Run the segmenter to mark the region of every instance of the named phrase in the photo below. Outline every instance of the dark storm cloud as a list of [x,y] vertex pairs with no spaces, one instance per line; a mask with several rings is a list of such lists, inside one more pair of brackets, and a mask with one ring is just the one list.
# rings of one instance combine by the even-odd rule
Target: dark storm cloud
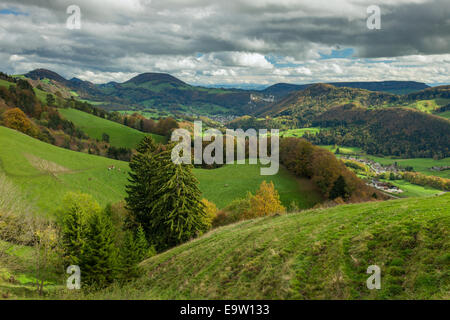
[[[192,1],[142,0],[114,0],[102,1],[82,0],[40,1],[24,0],[6,1],[0,3],[0,10],[9,8],[27,14],[22,16],[0,15],[0,33],[1,57],[11,57],[0,64],[0,68],[7,71],[21,72],[34,64],[52,64],[68,76],[75,69],[82,71],[137,73],[144,67],[158,71],[183,72],[194,78],[212,66],[242,68],[220,71],[222,74],[240,72],[245,64],[254,68],[269,68],[260,58],[267,54],[290,58],[298,62],[320,58],[319,53],[338,48],[353,48],[355,57],[366,58],[445,54],[450,53],[450,2],[446,0],[365,1],[361,0],[329,1],[258,0],[224,1],[196,0]],[[74,3],[80,6],[82,14],[82,30],[67,30],[64,25],[67,18],[66,8]],[[366,28],[367,6],[377,3],[381,9],[381,30],[370,30]],[[192,59],[199,53],[206,56],[200,59]],[[329,69],[340,71],[335,66]]]

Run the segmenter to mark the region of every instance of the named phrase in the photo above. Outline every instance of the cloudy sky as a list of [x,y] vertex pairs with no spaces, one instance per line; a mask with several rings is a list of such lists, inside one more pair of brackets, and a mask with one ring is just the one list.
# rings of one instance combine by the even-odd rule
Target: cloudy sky
[[[189,83],[206,85],[223,84],[271,84],[279,82],[298,83],[347,81],[414,80],[434,85],[450,83],[450,0],[444,0],[190,0],[106,0],[102,1],[84,0],[0,0],[0,71],[12,74],[24,73],[36,68],[48,68],[67,78],[76,77],[98,83],[113,81],[124,81],[140,73],[149,72],[162,72],[169,73]],[[77,5],[81,11],[81,30],[71,30],[66,27],[68,5]],[[368,29],[366,20],[373,14],[366,11],[370,5],[377,5],[381,11],[381,29]]]

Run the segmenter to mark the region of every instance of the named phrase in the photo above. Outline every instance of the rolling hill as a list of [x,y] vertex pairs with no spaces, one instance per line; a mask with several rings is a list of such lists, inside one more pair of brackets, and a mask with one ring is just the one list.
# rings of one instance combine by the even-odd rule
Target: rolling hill
[[59,111],[66,119],[72,121],[75,125],[86,133],[90,137],[94,139],[102,140],[103,133],[109,134],[109,141],[112,146],[118,147],[135,148],[140,141],[147,135],[150,135],[156,142],[162,142],[166,139],[162,136],[154,134],[145,133],[121,124],[81,111],[74,109],[64,109],[60,108]]
[[[83,298],[102,299],[327,299],[450,299],[450,275],[448,267],[450,261],[450,193],[440,196],[338,206],[333,208],[309,210],[298,213],[250,220],[213,230],[200,238],[174,248],[140,263],[144,270],[140,278],[123,286],[115,286]],[[381,268],[381,290],[370,290],[366,287],[367,269],[372,264]]]
[[[13,130],[0,126],[0,173],[18,187],[27,201],[35,205],[37,210],[45,214],[50,214],[56,209],[66,192],[77,191],[90,194],[104,206],[109,202],[116,202],[122,200],[125,195],[124,186],[127,180],[128,163],[106,158],[68,150],[45,143]],[[116,170],[108,170],[110,166],[115,166]]]
[[315,126],[334,128],[320,131],[316,137],[312,139],[315,143],[328,145],[333,143],[361,148],[368,153],[374,155],[378,154],[400,156],[407,158],[420,157],[430,157],[445,158],[450,156],[450,122],[446,119],[412,109],[402,108],[386,108],[368,109],[350,104],[333,107],[319,115],[311,122]]
[[187,112],[202,113],[242,113],[250,100],[250,91],[235,89],[223,89],[192,86],[168,74],[158,73],[144,73],[122,83],[112,82],[98,85],[75,78],[68,80],[52,71],[44,69],[37,69],[23,75],[27,78],[40,81],[47,80],[60,87],[65,87],[80,99],[84,99],[95,102],[99,102],[106,109],[128,109],[132,107],[169,109]]
[[[406,94],[422,90],[429,88],[429,86],[423,83],[412,81],[374,81],[372,82],[339,82],[327,83],[337,87],[343,87],[356,88],[374,91],[391,93],[396,94]],[[263,94],[273,95],[277,98],[281,98],[295,91],[300,91],[314,84],[299,84],[277,83],[262,90]]]
[[[262,90],[247,90],[228,88],[210,88],[190,85],[168,74],[160,73],[143,73],[122,83],[112,82],[101,84],[95,84],[75,78],[68,80],[52,71],[44,69],[36,69],[23,75],[32,80],[34,85],[40,84],[47,91],[54,93],[59,90],[65,98],[72,95],[80,99],[102,105],[105,109],[124,110],[132,108],[154,108],[175,111],[190,114],[227,114],[242,115],[256,112],[264,114],[265,106],[276,111],[284,108],[277,106],[292,102],[292,98],[288,98],[288,94],[300,94],[307,89],[318,84],[306,84],[302,85],[279,83]],[[381,81],[379,82],[338,82],[329,84],[337,88],[346,88],[344,95],[349,99],[342,98],[339,102],[355,102],[355,93],[349,93],[350,88],[363,90],[378,93],[370,95],[369,102],[372,102],[370,97],[387,94],[381,98],[388,99],[383,103],[390,103],[393,98],[389,93],[402,94],[414,92],[428,88],[426,84],[410,81]],[[273,96],[276,102],[276,107],[270,105],[270,96]],[[357,92],[362,96],[368,96],[367,92]],[[335,103],[336,99],[330,102]]]
[[[50,216],[59,205],[65,194],[70,191],[77,191],[90,194],[102,205],[113,203],[123,200],[125,196],[125,186],[128,182],[128,163],[120,161],[73,151],[51,145],[40,141],[8,128],[0,126],[0,175],[15,185],[19,190],[26,201],[34,205],[39,212]],[[276,176],[262,177],[259,173],[259,166],[253,165],[228,165],[218,169],[194,169],[194,173],[199,181],[199,185],[204,197],[222,207],[235,199],[244,197],[248,191],[254,192],[263,180],[273,181],[280,194],[280,198],[285,206],[289,206],[294,200],[300,208],[307,208],[311,207],[322,199],[309,180],[297,180],[282,168]]]
[[308,124],[316,116],[337,105],[352,103],[365,107],[378,107],[390,105],[400,100],[399,96],[388,93],[377,92],[361,89],[349,88],[345,87],[339,88],[329,84],[314,84],[301,91],[292,93],[286,98],[278,102],[265,106],[254,113],[259,116],[290,116],[299,119],[300,124]]

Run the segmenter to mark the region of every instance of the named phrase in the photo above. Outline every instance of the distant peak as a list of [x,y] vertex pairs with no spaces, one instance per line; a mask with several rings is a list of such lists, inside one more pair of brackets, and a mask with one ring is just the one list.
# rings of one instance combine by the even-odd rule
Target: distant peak
[[54,80],[59,82],[63,82],[67,81],[66,79],[55,72],[47,69],[40,68],[32,71],[28,72],[25,76],[34,80],[39,80],[47,78],[48,79]]
[[126,83],[132,83],[139,84],[149,82],[168,82],[172,83],[185,84],[184,82],[169,74],[163,73],[144,73],[136,76],[125,82]]

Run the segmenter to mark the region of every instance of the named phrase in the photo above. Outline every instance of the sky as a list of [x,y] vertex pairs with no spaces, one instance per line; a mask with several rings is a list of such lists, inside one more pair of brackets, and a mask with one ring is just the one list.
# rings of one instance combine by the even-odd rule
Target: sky
[[[37,68],[50,69],[69,79],[75,77],[96,83],[123,82],[140,73],[149,72],[169,73],[190,84],[214,86],[220,84],[241,86],[256,85],[269,85],[280,82],[293,83],[356,81],[409,80],[435,85],[450,84],[450,0],[444,0],[252,0],[106,0],[102,1],[84,0],[0,0],[0,70],[9,74],[22,74]],[[80,7],[80,29],[67,29],[67,20],[73,18],[73,11],[66,13],[70,4]],[[367,20],[373,22],[373,11],[367,11],[372,4],[380,8],[380,29],[368,29]]]

